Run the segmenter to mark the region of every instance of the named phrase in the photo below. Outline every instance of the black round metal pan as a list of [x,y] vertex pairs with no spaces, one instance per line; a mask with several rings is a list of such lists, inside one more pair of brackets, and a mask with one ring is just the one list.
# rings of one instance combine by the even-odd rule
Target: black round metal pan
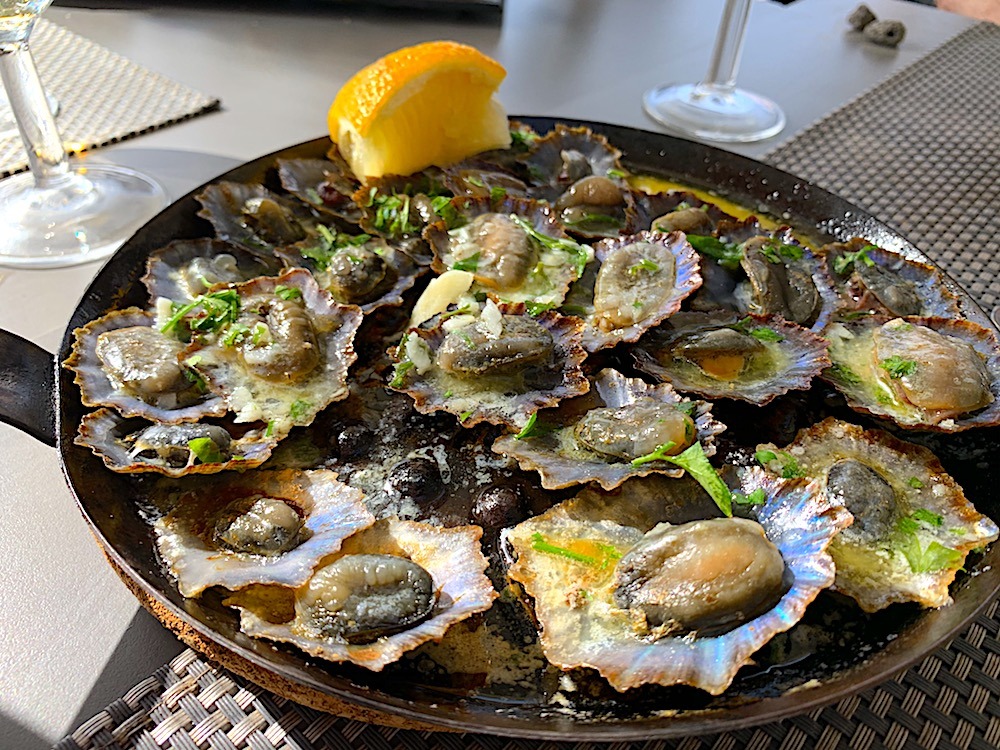
[[[249,639],[240,633],[236,616],[216,599],[185,600],[157,560],[149,528],[136,509],[145,482],[108,472],[89,451],[72,443],[84,411],[72,375],[57,365],[69,355],[73,329],[115,308],[148,304],[140,279],[148,253],[174,239],[210,236],[212,228],[198,216],[193,191],[157,216],[128,241],[97,275],[72,317],[56,357],[8,333],[0,334],[0,410],[2,418],[59,449],[67,481],[90,527],[116,570],[139,599],[182,639],[230,669],[291,698],[344,715],[403,726],[485,732],[524,737],[570,740],[617,740],[704,734],[780,719],[857,692],[890,677],[953,638],[1000,591],[1000,545],[989,550],[953,587],[954,604],[933,612],[899,606],[861,623],[843,646],[772,669],[741,676],[724,695],[714,698],[686,689],[659,689],[601,700],[601,710],[584,715],[557,710],[540,700],[511,701],[490,693],[441,691],[392,675],[319,664],[295,650]],[[863,236],[880,245],[919,259],[924,256],[892,227],[838,197],[767,165],[711,147],[641,130],[594,123],[569,123],[591,127],[623,151],[625,164],[634,172],[656,174],[709,189],[738,202],[767,212],[818,238]],[[938,441],[943,460],[981,511],[1000,519],[1000,503],[991,489],[1000,483],[996,471],[977,464],[976,456],[997,446],[998,430],[980,430]],[[277,157],[319,157],[330,145],[323,137],[258,159],[222,175],[219,179],[251,182],[265,180]],[[821,627],[838,630],[836,606],[816,615]],[[968,316],[985,325],[990,322],[970,298],[963,296]],[[520,117],[543,133],[555,123],[552,119]]]

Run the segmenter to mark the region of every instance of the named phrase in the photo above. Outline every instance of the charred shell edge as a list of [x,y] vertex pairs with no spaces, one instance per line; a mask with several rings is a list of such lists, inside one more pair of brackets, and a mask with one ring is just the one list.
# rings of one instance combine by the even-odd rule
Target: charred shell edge
[[[792,390],[803,390],[809,388],[811,381],[830,365],[826,341],[807,329],[785,321],[777,316],[760,316],[752,314],[744,317],[750,317],[755,324],[768,327],[783,335],[783,341],[774,343],[781,346],[786,341],[797,347],[797,354],[784,370],[769,379],[751,384],[741,392],[713,388],[708,380],[704,383],[681,382],[660,363],[653,352],[648,349],[649,343],[636,347],[631,353],[635,368],[661,382],[671,382],[678,391],[695,393],[710,399],[725,398],[740,400],[761,406]],[[693,321],[702,318],[706,324],[692,323],[688,328],[675,328],[668,333],[667,344],[693,328],[715,329],[736,323],[743,318],[737,315],[723,317],[713,313],[689,313],[686,318]],[[730,317],[731,323],[722,322]]]
[[223,463],[197,463],[179,469],[149,462],[132,460],[125,449],[115,441],[152,425],[140,424],[131,429],[134,418],[125,419],[108,408],[101,408],[83,417],[74,443],[90,449],[95,455],[101,458],[107,468],[118,473],[156,473],[175,478],[192,474],[213,474],[226,470],[242,470],[257,467],[269,458],[278,441],[277,437],[264,438],[257,430],[251,431],[231,443],[233,458]]
[[624,342],[635,342],[648,330],[656,326],[679,310],[683,301],[697,290],[702,284],[698,253],[683,238],[683,233],[644,232],[629,236],[602,241],[595,246],[596,257],[602,263],[615,251],[636,242],[644,241],[661,245],[670,249],[675,258],[675,272],[674,291],[658,310],[653,314],[630,326],[605,332],[593,324],[593,312],[586,318],[583,336],[583,346],[590,353]]
[[[374,671],[381,671],[386,665],[396,661],[405,653],[429,641],[439,641],[452,625],[477,613],[487,610],[498,595],[485,572],[488,564],[480,549],[481,528],[476,526],[441,528],[422,523],[391,518],[380,522],[352,538],[364,549],[364,535],[387,528],[390,539],[402,550],[402,554],[423,567],[431,574],[438,594],[438,607],[430,618],[407,630],[382,638],[370,644],[348,645],[333,641],[309,640],[290,632],[289,624],[272,624],[232,600],[223,603],[239,608],[241,615],[241,629],[250,636],[291,643],[309,654],[334,662],[348,661]],[[442,535],[452,538],[456,543],[441,540]]]
[[[582,371],[581,365],[587,355],[580,343],[582,325],[579,319],[563,316],[549,309],[533,319],[553,334],[556,361],[561,364],[562,383],[548,392],[530,391],[515,397],[520,403],[511,421],[491,410],[475,409],[461,422],[467,428],[483,422],[513,427],[520,429],[535,412],[542,408],[556,404],[563,399],[587,393],[591,384]],[[464,415],[448,405],[448,400],[443,398],[423,376],[406,376],[411,382],[408,387],[388,387],[412,396],[417,411],[427,414],[437,411],[444,411],[460,416]],[[407,334],[419,336],[435,354],[447,335],[442,328],[442,313],[416,328],[411,328]],[[497,307],[503,315],[527,315],[525,305],[521,303],[501,304]],[[400,361],[398,352],[395,361]]]
[[[289,469],[280,471],[259,471],[250,476],[234,478],[224,486],[227,494],[237,490],[289,500],[306,513],[303,528],[313,532],[310,537],[290,550],[274,557],[249,554],[211,546],[191,531],[182,506],[155,522],[156,543],[160,556],[177,580],[180,593],[186,597],[195,597],[212,585],[234,590],[254,584],[273,584],[296,587],[306,583],[320,559],[339,550],[344,539],[375,523],[375,517],[365,508],[362,492],[336,480],[336,473],[324,470],[304,471]],[[216,490],[214,486],[187,493],[180,498],[179,506],[198,504],[198,495]],[[192,571],[193,566],[212,571],[209,575]]]
[[[98,336],[104,332],[132,326],[153,327],[155,320],[154,314],[133,307],[114,311],[88,323],[74,331],[75,340],[71,354],[62,364],[75,373],[74,383],[80,388],[82,404],[89,407],[100,406],[113,407],[126,417],[139,417],[166,424],[197,421],[206,417],[218,417],[224,415],[228,409],[222,398],[205,393],[205,400],[201,403],[175,410],[166,410],[146,403],[135,397],[112,389],[96,351]],[[103,388],[107,389],[106,393],[101,393]]]
[[146,273],[140,280],[145,286],[152,300],[163,298],[178,302],[186,302],[192,299],[186,292],[179,288],[177,280],[170,278],[171,273],[180,271],[197,258],[209,258],[224,254],[232,255],[236,260],[239,269],[256,266],[253,271],[245,276],[246,280],[261,276],[278,273],[280,265],[275,259],[250,252],[243,247],[223,240],[211,239],[183,239],[174,241],[150,254],[146,264]]
[[[524,471],[539,471],[543,489],[560,489],[574,485],[595,482],[608,491],[615,489],[628,479],[658,473],[674,478],[683,476],[684,470],[664,462],[649,462],[635,468],[628,462],[605,460],[597,456],[591,461],[567,458],[557,452],[558,443],[549,436],[520,439],[507,435],[497,439],[492,446],[493,452],[513,457]],[[604,368],[594,381],[593,386],[607,407],[618,408],[635,402],[645,396],[670,404],[691,403],[690,399],[681,396],[668,384],[651,386],[637,378],[629,378],[614,370]],[[726,430],[726,426],[713,418],[710,402],[694,401],[695,409],[692,416],[695,422],[697,441],[701,442],[705,455],[712,456],[716,453],[715,436]],[[572,429],[575,421],[560,426],[565,429]]]
[[[993,402],[971,417],[948,419],[936,424],[918,422],[914,423],[900,423],[894,415],[878,403],[872,404],[859,398],[858,394],[862,392],[845,384],[834,376],[830,370],[826,370],[819,376],[835,387],[845,398],[849,407],[857,412],[890,419],[900,427],[906,429],[950,433],[959,432],[978,427],[988,427],[1000,424],[1000,344],[994,331],[967,320],[935,317],[904,317],[905,321],[913,325],[924,326],[943,334],[955,337],[971,345],[983,359],[991,379],[990,390],[994,398]],[[876,327],[894,319],[886,316],[871,316],[858,321],[842,322],[849,330],[856,327]]]

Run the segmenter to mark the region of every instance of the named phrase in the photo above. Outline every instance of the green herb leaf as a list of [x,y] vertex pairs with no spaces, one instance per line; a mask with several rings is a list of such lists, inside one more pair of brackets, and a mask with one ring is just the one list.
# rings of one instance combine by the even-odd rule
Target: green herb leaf
[[500,186],[493,186],[490,190],[490,198],[492,202],[497,202],[501,201],[506,198],[508,193],[506,189]]
[[521,440],[545,435],[555,431],[558,427],[546,423],[537,421],[537,413],[533,413],[524,426],[513,438],[517,440]]
[[624,179],[628,176],[626,172],[622,170],[613,168],[606,171],[606,176],[611,178]]
[[440,216],[449,230],[457,228],[465,223],[465,219],[459,214],[450,197],[446,196],[439,196],[431,199],[431,209],[439,216]]
[[265,431],[264,436],[268,438],[272,437],[274,433],[274,424],[273,420],[268,422]]
[[856,386],[861,385],[862,380],[855,372],[845,365],[838,363],[834,363],[831,367],[826,370],[826,375],[837,380],[845,385],[852,386]]
[[188,448],[202,464],[217,463],[221,463],[225,460],[218,446],[214,443],[210,437],[200,437],[188,441]]
[[761,505],[766,503],[767,497],[763,488],[757,488],[748,495],[744,495],[743,493],[734,491],[732,493],[732,502],[739,505]]
[[762,466],[766,467],[771,462],[777,459],[777,455],[773,451],[767,450],[759,450],[755,452],[755,458]]
[[662,460],[665,461],[669,459],[667,452],[677,445],[673,441],[669,441],[659,445],[658,444],[653,452],[639,457],[631,461],[631,467],[637,467],[649,462]]
[[250,330],[247,326],[237,323],[233,323],[229,328],[222,340],[223,345],[227,347],[233,347],[242,342],[245,337],[250,334]]
[[525,149],[532,147],[539,137],[537,134],[529,130],[518,130],[510,130],[511,138],[511,147]]
[[525,308],[529,315],[535,317],[548,310],[554,309],[557,306],[553,303],[542,303],[530,300],[525,302]]
[[917,368],[917,362],[913,360],[907,360],[897,355],[894,355],[880,362],[880,366],[889,373],[890,378],[897,379],[908,376],[913,375]]
[[371,195],[371,204],[375,209],[375,216],[372,224],[378,229],[393,235],[399,235],[414,234],[420,232],[420,226],[410,222],[410,213],[411,197],[405,194],[380,195],[376,192]]
[[915,489],[922,489],[925,485],[920,479],[915,476],[909,478],[908,483],[909,486]]
[[478,268],[478,264],[481,256],[481,252],[477,252],[467,258],[457,261],[451,266],[452,270],[475,272]]
[[935,527],[942,527],[944,520],[942,516],[924,508],[919,508],[912,513],[911,517],[916,520]]
[[835,271],[839,274],[844,274],[850,271],[856,263],[860,263],[870,267],[875,265],[874,261],[869,257],[868,253],[870,250],[877,249],[874,245],[869,245],[856,252],[848,252],[834,258],[833,265]]
[[284,300],[302,299],[302,295],[301,290],[295,287],[291,287],[282,285],[275,285],[275,295]]
[[310,402],[299,399],[294,401],[289,408],[289,415],[292,420],[299,420],[311,410],[312,406]]
[[213,333],[236,321],[240,310],[240,300],[237,291],[233,289],[226,289],[199,296],[188,304],[178,306],[171,317],[160,329],[162,333],[168,333],[175,329],[183,320],[192,332]]
[[789,479],[801,477],[805,475],[794,456],[784,451],[758,450],[755,454],[755,458],[759,463],[770,471],[776,471],[770,466],[777,461],[777,471],[782,478]]
[[590,566],[605,569],[621,558],[621,554],[612,545],[597,543],[595,545],[601,553],[601,557],[596,557],[571,550],[551,543],[539,532],[535,532],[531,538],[532,549],[543,553],[561,557]]
[[645,271],[653,273],[659,271],[660,267],[657,263],[647,258],[642,258],[640,261],[627,268],[627,273],[632,276],[637,276],[640,272]]
[[560,251],[568,255],[575,268],[577,277],[582,276],[584,270],[591,257],[588,249],[569,239],[551,237],[540,232],[530,223],[518,215],[511,215],[512,220],[516,223],[532,238],[548,249]]
[[459,421],[464,422],[473,414],[473,410],[463,411],[459,416]]
[[764,326],[760,326],[749,331],[750,335],[759,340],[769,342],[778,342],[783,341],[784,337],[771,328]]
[[700,254],[715,260],[722,266],[730,270],[734,270],[738,268],[743,257],[742,247],[737,243],[725,244],[715,237],[689,234],[685,238]]
[[407,373],[416,366],[412,361],[404,360],[395,364],[393,372],[393,376],[388,385],[392,388],[400,388],[403,384]]
[[719,508],[727,517],[732,515],[732,493],[728,487],[710,463],[700,443],[694,444],[678,455],[670,457],[664,457],[664,459],[682,468],[704,488]]
[[956,550],[945,546],[936,541],[931,541],[926,548],[922,546],[918,538],[914,535],[908,535],[898,549],[905,557],[912,572],[917,573],[933,572],[952,567],[962,561],[964,555]]
[[624,227],[624,220],[613,215],[601,213],[587,213],[577,219],[562,221],[567,226],[577,228],[592,226],[605,226],[619,228]]

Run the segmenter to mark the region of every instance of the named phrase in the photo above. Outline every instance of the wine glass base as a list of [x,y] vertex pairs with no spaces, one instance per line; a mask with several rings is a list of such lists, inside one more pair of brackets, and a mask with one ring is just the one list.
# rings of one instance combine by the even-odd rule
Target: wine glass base
[[27,268],[50,268],[74,265],[103,259],[111,254],[140,227],[169,203],[164,189],[152,179],[130,169],[108,165],[78,166],[56,185],[48,188],[37,187],[30,173],[17,174],[0,182],[0,265]]
[[701,139],[722,142],[752,142],[770,137],[781,131],[785,125],[785,116],[778,105],[766,98],[740,89],[721,89],[700,84],[675,84],[652,88],[643,94],[643,108],[648,115],[658,122],[676,132]]

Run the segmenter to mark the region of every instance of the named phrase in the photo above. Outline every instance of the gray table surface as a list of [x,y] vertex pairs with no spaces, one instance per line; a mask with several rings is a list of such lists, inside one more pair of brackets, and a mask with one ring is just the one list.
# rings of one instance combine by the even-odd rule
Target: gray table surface
[[[502,23],[446,20],[429,14],[352,15],[342,12],[246,12],[162,7],[146,11],[51,9],[46,17],[145,66],[223,100],[222,110],[101,151],[95,158],[112,160],[152,173],[175,198],[237,163],[325,133],[325,113],[335,93],[353,72],[389,50],[427,40],[447,37],[471,44],[504,63],[509,74],[499,93],[509,112],[595,120],[655,129],[640,109],[640,96],[647,87],[667,81],[697,80],[704,72],[723,0],[507,0]],[[184,647],[142,610],[106,564],[62,479],[57,453],[4,424],[0,429],[0,747],[30,750],[51,745],[177,653]],[[788,127],[774,139],[732,149],[756,158],[793,136],[801,129],[915,60],[972,23],[963,18],[901,0],[868,0],[878,17],[903,19],[909,31],[899,50],[879,49],[848,32],[844,21],[857,0],[800,0],[789,6],[759,1],[753,8],[739,83],[778,101],[788,114]],[[35,272],[0,269],[0,326],[54,351],[77,302],[99,266],[91,264],[75,268]]]

